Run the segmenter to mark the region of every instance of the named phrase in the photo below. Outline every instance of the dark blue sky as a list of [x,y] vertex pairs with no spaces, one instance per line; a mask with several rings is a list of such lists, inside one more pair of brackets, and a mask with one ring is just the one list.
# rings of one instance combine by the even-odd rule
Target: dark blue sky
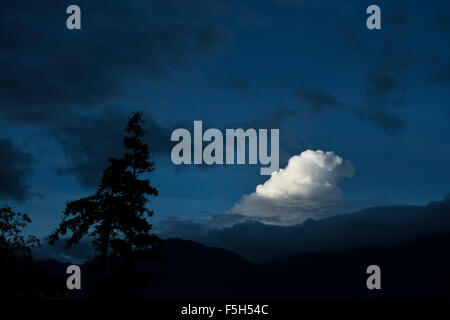
[[[160,189],[160,195],[153,203],[156,222],[176,216],[185,219],[198,219],[230,211],[243,195],[251,193],[269,177],[259,175],[259,165],[201,168],[191,166],[175,169],[170,160],[170,131],[180,125],[192,129],[192,120],[202,120],[210,126],[221,128],[269,126],[281,129],[281,167],[285,167],[288,159],[308,149],[330,151],[352,162],[355,169],[354,177],[338,184],[343,191],[342,201],[353,202],[422,204],[442,198],[450,191],[450,126],[450,54],[450,3],[446,1],[316,1],[302,0],[224,1],[199,0],[191,2],[178,1],[138,1],[129,6],[117,1],[75,1],[82,9],[82,31],[70,31],[65,28],[65,8],[72,3],[44,1],[3,1],[0,5],[1,24],[0,83],[0,151],[4,160],[0,173],[0,198],[17,209],[27,211],[33,220],[33,231],[43,237],[56,226],[66,201],[91,193],[108,155],[120,154],[121,134],[129,113],[139,110],[145,111],[156,168],[151,181]],[[366,7],[371,4],[380,5],[382,14],[382,30],[366,30]]]

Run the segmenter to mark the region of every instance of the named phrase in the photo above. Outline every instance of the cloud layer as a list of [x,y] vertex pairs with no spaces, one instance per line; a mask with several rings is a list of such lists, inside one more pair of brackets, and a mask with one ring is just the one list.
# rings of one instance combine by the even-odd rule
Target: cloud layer
[[[83,187],[91,188],[96,186],[110,156],[119,157],[124,153],[122,141],[124,129],[128,119],[126,114],[113,108],[103,108],[98,116],[84,116],[80,114],[72,116],[72,122],[63,123],[48,130],[49,137],[56,140],[65,156],[68,163],[57,169],[58,173],[72,175],[80,182]],[[175,143],[170,140],[170,133],[177,128],[192,128],[192,121],[185,120],[176,122],[170,125],[160,123],[145,112],[144,117],[145,123],[144,127],[148,134],[145,138],[145,142],[149,144],[151,156],[165,156],[170,157],[170,151]],[[220,129],[224,132],[225,128],[257,128],[279,128],[285,120],[296,113],[292,110],[280,106],[264,117],[248,121],[241,121],[229,124]],[[282,136],[280,145],[284,146],[288,137]],[[204,130],[211,127],[208,123],[204,123]],[[216,166],[203,165],[202,168],[211,168]],[[179,170],[186,167],[175,167]]]
[[270,179],[263,184],[256,187],[256,191],[249,195],[245,195],[233,208],[233,212],[255,218],[265,223],[284,224],[290,224],[299,223],[309,218],[321,218],[333,214],[342,213],[346,206],[339,202],[343,192],[338,186],[341,179],[353,177],[354,168],[351,162],[340,157],[333,152],[328,152],[307,150],[298,155],[291,157],[286,168],[273,173]]
[[131,7],[120,1],[89,1],[81,0],[76,3],[82,8],[82,29],[76,32],[64,29],[67,3],[44,0],[38,2],[28,0],[20,2],[5,0],[0,3],[0,34],[2,49],[0,53],[0,114],[15,122],[36,123],[52,120],[57,121],[71,110],[80,107],[98,107],[124,96],[127,88],[136,83],[145,85],[163,78],[174,70],[185,65],[189,61],[213,55],[228,45],[227,33],[208,21],[215,11],[215,2],[202,0],[196,1],[196,6],[180,1],[173,3],[162,1],[135,1]]
[[32,166],[36,161],[32,155],[20,150],[8,139],[0,139],[0,153],[2,156],[2,164],[0,167],[0,199],[4,199],[22,201],[27,199],[30,195],[30,188],[27,182],[27,177],[31,172]]
[[[99,117],[91,117],[79,115],[75,117],[73,123],[60,125],[49,130],[49,136],[57,141],[67,159],[67,165],[58,169],[58,173],[72,175],[76,177],[83,187],[91,188],[96,186],[105,167],[109,157],[119,157],[123,155],[123,132],[128,119],[126,114],[111,108],[104,108]],[[145,125],[145,129],[148,133],[144,141],[150,145],[151,157],[165,153],[169,155],[170,147],[170,128],[158,124],[152,117],[144,114]]]

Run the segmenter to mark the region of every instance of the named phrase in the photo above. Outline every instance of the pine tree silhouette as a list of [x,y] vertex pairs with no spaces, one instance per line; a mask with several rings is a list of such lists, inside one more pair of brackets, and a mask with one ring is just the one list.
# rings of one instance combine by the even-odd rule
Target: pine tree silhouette
[[153,211],[147,208],[148,196],[158,196],[157,188],[152,187],[149,180],[144,175],[151,173],[154,169],[154,163],[148,159],[150,155],[148,145],[141,140],[147,134],[142,127],[144,123],[141,112],[132,113],[125,131],[124,146],[126,152],[122,158],[109,158],[107,167],[103,173],[101,181],[94,195],[77,200],[68,202],[60,226],[50,235],[50,244],[54,244],[60,237],[71,233],[65,243],[69,247],[86,236],[92,237],[100,268],[100,285],[105,291],[105,285],[108,281],[108,260],[111,255],[119,257],[122,262],[116,286],[125,291],[131,291],[139,281],[140,274],[136,268],[136,256],[140,249],[149,248],[160,243],[159,237],[151,233],[152,225],[146,220],[153,215]]
[[147,132],[143,128],[144,121],[142,112],[132,113],[132,115],[125,130],[126,135],[124,141],[125,154],[121,161],[125,169],[122,175],[121,193],[123,197],[121,204],[121,211],[118,220],[118,229],[125,235],[125,239],[116,239],[112,242],[116,253],[124,258],[124,263],[120,273],[119,284],[125,292],[132,292],[136,289],[143,288],[148,279],[154,279],[155,275],[150,276],[142,273],[136,268],[136,260],[141,249],[152,247],[160,244],[160,240],[156,235],[151,233],[152,226],[147,219],[155,213],[146,206],[149,201],[149,196],[158,196],[158,190],[152,186],[146,176],[154,170],[154,162],[149,160],[150,156],[148,145],[142,141]]
[[149,180],[141,177],[147,173],[151,173],[154,169],[154,162],[149,160],[149,150],[148,145],[141,140],[147,133],[143,130],[142,126],[144,122],[142,118],[142,113],[138,112],[133,114],[125,130],[127,135],[124,139],[124,145],[126,152],[123,159],[127,168],[126,172],[124,176],[123,191],[125,202],[130,204],[125,213],[122,215],[121,226],[122,230],[126,235],[129,253],[132,253],[135,249],[146,248],[155,244],[159,240],[156,236],[150,233],[152,226],[145,218],[153,216],[153,211],[146,208],[146,203],[149,201],[148,196],[157,196],[158,192],[156,188],[152,187]]

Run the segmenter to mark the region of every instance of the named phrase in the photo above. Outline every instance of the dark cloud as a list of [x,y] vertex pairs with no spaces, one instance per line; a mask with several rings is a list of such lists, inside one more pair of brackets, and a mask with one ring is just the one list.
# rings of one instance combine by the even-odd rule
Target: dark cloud
[[295,100],[301,101],[307,104],[311,111],[319,113],[324,111],[327,109],[332,109],[342,107],[342,103],[337,100],[332,93],[326,92],[311,88],[307,89],[302,89],[296,88],[298,89],[294,89],[292,95]]
[[242,27],[242,26],[263,27],[268,27],[272,26],[273,22],[273,18],[264,14],[259,13],[255,11],[247,11],[243,13],[236,17],[236,25]]
[[433,26],[434,25],[441,33],[446,35],[450,33],[450,14],[441,12],[436,14],[432,17]]
[[412,72],[413,67],[431,62],[404,46],[404,41],[414,22],[413,17],[405,11],[383,11],[382,24],[382,35],[380,44],[376,32],[358,28],[351,22],[337,26],[342,32],[348,47],[363,54],[368,69],[362,72],[362,80],[363,88],[361,102],[351,109],[356,116],[382,129],[392,136],[405,129],[406,125],[401,113],[401,107],[406,106],[406,90],[413,85],[417,74]]
[[276,128],[280,127],[282,123],[283,122],[290,117],[291,117],[297,113],[294,110],[287,108],[283,106],[279,106],[270,114],[269,118],[271,122],[271,125],[266,127],[271,127]]
[[412,52],[405,49],[400,44],[412,23],[412,17],[403,11],[387,12],[383,19],[383,39],[379,46],[369,42],[362,32],[356,31],[353,25],[339,25],[349,45],[365,55],[367,70],[362,72],[362,97],[360,102],[355,105],[341,101],[330,92],[319,88],[297,88],[292,90],[292,98],[303,103],[313,112],[320,113],[334,109],[346,112],[350,111],[355,116],[384,130],[390,135],[394,135],[405,129],[406,125],[401,115],[401,107],[405,106],[407,89],[413,84],[411,69],[421,60]]
[[348,44],[345,46],[353,52],[359,52],[367,56],[372,56],[374,53],[374,49],[368,41],[364,38],[363,29],[355,27],[354,25],[346,25],[340,24],[336,27],[342,30],[342,33],[346,43]]
[[0,57],[0,102],[1,112],[11,119],[24,122],[36,122],[57,118],[73,107],[99,106],[126,93],[127,86],[130,82],[139,81],[143,84],[160,79],[191,59],[213,54],[227,44],[227,33],[213,24],[219,10],[215,1],[176,2],[156,1],[135,1],[132,6],[121,1],[78,1],[82,14],[82,29],[74,31],[65,27],[67,3],[50,1],[21,1],[5,0],[0,3],[0,39],[2,46]]
[[392,136],[405,129],[405,121],[399,117],[385,112],[381,110],[376,110],[372,112],[368,112],[367,110],[360,108],[356,109],[356,114],[362,119],[367,120],[371,122],[377,126],[383,129],[387,132]]
[[115,157],[120,156],[123,151],[122,143],[123,135],[123,130],[126,124],[126,117],[121,113],[110,109],[105,111],[98,117],[93,117],[77,116],[72,122],[58,126],[50,130],[49,135],[58,141],[68,162],[67,167],[58,169],[60,174],[72,174],[79,180],[81,184],[87,187],[91,187],[96,185],[102,172],[106,165],[108,157]]
[[[126,125],[128,119],[126,115],[113,109],[104,109],[100,115],[95,117],[78,116],[71,122],[55,127],[49,131],[49,135],[57,141],[61,146],[68,163],[66,167],[58,169],[60,173],[74,175],[84,187],[93,187],[97,185],[101,174],[105,168],[108,157],[118,157],[122,155],[124,151],[122,141],[124,136],[123,131]],[[160,126],[149,116],[145,114],[145,128],[148,133],[146,142],[150,145],[151,156],[159,155],[170,151],[170,129]]]
[[405,124],[403,120],[399,118],[392,115],[389,115],[380,111],[376,111],[378,112],[368,115],[369,119],[382,127],[390,130],[394,133],[398,130],[403,130],[405,126]]
[[281,124],[290,117],[291,117],[297,113],[293,110],[282,106],[278,106],[266,116],[260,118],[247,121],[242,121],[226,125],[226,128],[241,128],[246,129],[250,128],[259,129],[276,129],[280,128]]
[[411,26],[413,19],[411,15],[404,11],[390,11],[385,15],[384,16],[384,23],[387,27],[396,32],[399,31],[403,31],[407,28]]
[[367,73],[367,80],[364,99],[363,102],[365,104],[364,108],[357,108],[356,113],[360,118],[368,121],[383,129],[391,135],[394,135],[405,129],[405,121],[395,112],[396,108],[404,103],[404,88],[397,77],[393,74],[388,72],[383,68],[379,68]]
[[[375,39],[368,34],[376,35],[377,34],[364,28],[360,28],[361,21],[358,19],[349,19],[346,23],[340,22],[336,26],[337,29],[341,31],[345,41],[346,47],[354,52],[359,52],[365,55],[367,60],[373,58],[379,53],[376,49],[376,42],[371,40]],[[411,16],[404,12],[399,11],[395,12],[383,11],[382,16],[382,24],[383,32],[386,36],[384,45],[392,47],[405,31],[411,24],[412,20]]]
[[212,86],[216,89],[224,90],[233,92],[245,97],[249,96],[252,92],[254,90],[252,81],[245,76],[241,76],[233,75],[223,76],[216,74],[211,75],[209,80]]
[[384,69],[386,68],[379,67],[367,73],[366,83],[366,87],[363,101],[364,107],[357,109],[357,115],[364,119],[373,123],[377,126],[386,130],[389,134],[394,135],[405,128],[404,120],[398,115],[397,109],[404,104],[405,87],[403,83],[399,80],[399,76]]
[[391,135],[395,135],[405,129],[405,122],[400,115],[399,108],[405,105],[407,88],[411,85],[411,69],[417,61],[417,57],[412,52],[399,50],[399,45],[412,23],[412,17],[404,12],[399,11],[390,13],[385,16],[383,25],[386,26],[386,36],[379,51],[374,57],[376,61],[365,75],[365,88],[362,101],[360,107],[356,108],[356,114],[362,119],[366,120],[383,129]]
[[[437,85],[446,85],[450,84],[450,66],[448,63],[444,63],[435,63],[431,72],[428,79],[430,84]],[[443,43],[448,42],[448,35],[450,35],[450,14],[446,12],[439,12],[432,16],[432,22],[441,35],[442,36],[441,40]]]
[[[210,128],[217,128],[224,133],[226,129],[231,128],[235,129],[240,128],[244,130],[251,129],[259,130],[260,129],[281,129],[282,123],[297,113],[293,110],[282,106],[278,106],[266,115],[262,117],[255,119],[232,122],[216,127],[208,123],[203,122],[203,132]],[[296,140],[290,136],[284,131],[280,130],[279,132],[280,141],[279,139],[280,147],[280,164],[286,163],[292,153],[293,154],[298,153],[299,147],[297,143],[294,147],[293,141]],[[185,121],[177,126],[176,127],[182,127],[188,129],[192,134],[193,121]],[[213,164],[213,165],[200,164],[194,166],[201,169],[221,167],[221,165]],[[179,172],[190,166],[176,166],[176,171]],[[235,150],[237,150],[237,145],[235,145]],[[174,145],[171,143],[170,148]],[[193,145],[191,150],[194,150]]]
[[4,139],[0,139],[0,152],[2,159],[2,164],[0,167],[0,198],[6,199],[10,199],[18,201],[23,201],[32,196],[30,192],[30,188],[27,182],[28,175],[31,173],[32,166],[35,161],[34,157],[30,154],[19,150],[10,140]]
[[[396,94],[401,90],[401,85],[398,79],[391,73],[379,70],[368,72],[367,77],[366,100],[369,105],[377,108],[381,108],[396,98]],[[397,103],[402,102],[399,99]]]
[[277,3],[282,4],[303,4],[309,1],[307,0],[276,0]]
[[251,83],[247,78],[241,77],[231,77],[228,82],[228,86],[232,89],[245,96],[249,95],[251,92],[252,87]]
[[270,112],[267,116],[256,119],[245,121],[243,121],[227,124],[222,130],[226,128],[241,128],[245,130],[249,128],[260,129],[279,129],[280,138],[279,142],[280,146],[279,154],[280,158],[280,165],[285,165],[292,154],[297,154],[301,147],[297,142],[295,138],[289,135],[286,131],[281,129],[282,124],[290,118],[291,118],[296,114],[295,110],[280,105]]
[[433,71],[430,75],[430,76],[429,80],[431,84],[450,84],[450,66],[446,66]]
[[[105,108],[98,116],[73,115],[71,121],[56,126],[49,130],[49,136],[58,142],[67,160],[67,164],[57,170],[61,174],[73,175],[85,187],[90,188],[96,186],[107,163],[108,158],[121,156],[124,151],[122,143],[124,129],[128,119],[126,114],[111,108]],[[185,128],[191,131],[194,122],[188,120],[182,121],[169,125],[158,124],[149,114],[144,114],[145,124],[145,129],[148,133],[146,140],[150,148],[151,156],[170,156],[170,151],[175,143],[170,140],[171,132],[177,128]],[[258,128],[279,128],[283,121],[294,114],[293,110],[282,107],[278,107],[267,116],[259,119],[238,122],[226,125],[218,129],[233,128]],[[214,127],[207,123],[203,123],[203,130]],[[195,167],[210,168],[216,167],[213,165],[201,165]],[[283,148],[284,137],[282,133],[280,143]],[[176,166],[178,170],[188,166]]]
[[275,0],[275,2],[281,5],[298,5],[302,6],[307,5],[312,6],[315,8],[324,9],[331,8],[335,7],[332,5],[345,5],[347,4],[342,1],[328,0],[317,1],[311,0]]

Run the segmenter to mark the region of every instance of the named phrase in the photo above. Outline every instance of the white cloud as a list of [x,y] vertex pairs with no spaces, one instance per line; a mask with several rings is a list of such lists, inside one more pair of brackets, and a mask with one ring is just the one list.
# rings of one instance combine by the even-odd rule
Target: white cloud
[[352,178],[354,171],[354,167],[350,161],[344,160],[333,152],[328,152],[307,150],[298,155],[291,157],[286,168],[275,171],[265,183],[256,187],[256,191],[249,195],[245,195],[233,208],[233,212],[254,218],[266,223],[283,224],[291,224],[300,223],[309,218],[321,218],[335,214],[342,213],[349,208],[340,201],[343,191],[337,186],[342,178]]

